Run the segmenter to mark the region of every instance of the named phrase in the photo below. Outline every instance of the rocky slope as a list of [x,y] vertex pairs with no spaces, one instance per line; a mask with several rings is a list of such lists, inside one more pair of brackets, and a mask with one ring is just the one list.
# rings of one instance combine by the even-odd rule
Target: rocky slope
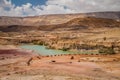
[[33,25],[35,26],[21,25],[12,25],[6,26],[8,25],[0,26],[0,31],[7,32],[15,32],[28,31],[32,31],[32,30],[36,31],[41,30],[46,31],[61,30],[63,31],[74,30],[72,31],[77,30],[88,30],[92,29],[105,28],[120,28],[120,22],[116,20],[110,19],[101,18],[89,17],[86,17],[82,18],[76,18],[71,20],[67,22],[62,24],[52,25],[43,25],[39,26]]
[[91,17],[85,17],[83,18],[76,18],[69,21],[65,23],[56,25],[41,26],[40,25],[38,29],[43,30],[64,30],[62,31],[69,30],[74,30],[72,31],[77,30],[88,30],[92,29],[93,30],[94,29],[101,28],[105,29],[103,28],[120,28],[120,22],[112,19],[99,18]]
[[88,17],[104,18],[115,19],[120,20],[120,12],[98,12],[94,13],[86,13],[72,14],[63,14],[49,15],[36,16],[30,17],[7,17],[3,16],[3,18],[1,15],[0,20],[0,25],[23,25],[34,26],[47,25],[60,24],[65,23],[72,19],[77,18],[82,18],[86,17],[90,16]]
[[[103,12],[105,13],[97,13],[81,14],[62,15],[54,15],[42,16],[30,17],[18,18],[2,17],[0,23],[1,24],[0,29],[1,33],[0,34],[1,35],[0,40],[1,44],[6,44],[11,43],[9,44],[34,43],[41,44],[41,42],[48,45],[53,48],[57,49],[61,49],[67,45],[67,49],[69,46],[71,50],[71,44],[74,48],[74,44],[78,45],[79,47],[79,44],[86,44],[92,46],[98,45],[111,46],[112,43],[115,43],[117,47],[118,46],[120,45],[120,31],[119,33],[120,27],[120,21],[117,19],[120,19],[119,16],[119,12],[107,13]],[[7,32],[13,32],[11,33],[5,33]],[[94,15],[96,14],[96,16]],[[108,14],[110,15],[107,15]],[[3,36],[4,35],[6,36]],[[76,47],[75,48],[76,50]]]

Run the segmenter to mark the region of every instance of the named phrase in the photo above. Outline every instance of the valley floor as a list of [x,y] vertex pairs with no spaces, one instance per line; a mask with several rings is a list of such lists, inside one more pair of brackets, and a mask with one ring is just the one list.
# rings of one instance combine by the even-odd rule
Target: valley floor
[[34,55],[32,51],[28,51],[20,49],[12,49],[14,48],[7,49],[1,48],[0,53],[0,80],[120,80],[120,59],[120,54],[112,55],[66,55],[50,56],[46,56]]
[[[14,17],[0,17],[0,80],[120,80],[120,28],[119,11],[118,13],[114,13],[116,14],[115,18],[112,18],[112,13],[105,14],[108,16],[102,17],[93,15],[93,12],[91,15],[93,16],[86,16],[89,14],[75,15],[51,15],[47,16],[25,17],[20,18]],[[80,54],[71,54],[67,55],[61,54],[63,55],[46,56],[42,56],[37,54],[33,51],[31,50],[27,50],[18,48],[17,46],[25,44],[40,45],[44,45],[45,49],[53,49],[65,51],[74,51],[82,53]],[[103,12],[100,16],[105,15]],[[40,50],[40,47],[36,49]],[[99,16],[100,14],[97,13]],[[110,19],[107,18],[111,17]],[[47,52],[42,52],[45,53]],[[51,54],[46,54],[49,55]]]

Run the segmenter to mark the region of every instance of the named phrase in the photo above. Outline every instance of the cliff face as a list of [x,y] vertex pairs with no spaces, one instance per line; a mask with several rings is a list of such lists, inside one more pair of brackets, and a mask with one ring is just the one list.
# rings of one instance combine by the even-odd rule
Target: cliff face
[[120,20],[120,12],[97,12],[95,13],[87,13],[73,14],[64,14],[50,15],[35,16],[31,17],[0,17],[0,26],[5,25],[22,25],[33,26],[48,25],[60,24],[65,23],[75,18],[82,18],[86,17],[90,16],[88,17],[104,18],[112,19],[116,19]]

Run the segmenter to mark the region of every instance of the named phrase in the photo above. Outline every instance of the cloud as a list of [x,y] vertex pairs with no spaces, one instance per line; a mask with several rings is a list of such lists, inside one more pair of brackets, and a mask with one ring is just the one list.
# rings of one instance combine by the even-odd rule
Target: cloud
[[60,6],[64,6],[70,9],[75,10],[75,12],[86,12],[101,11],[109,11],[107,10],[112,11],[120,11],[120,0],[48,0],[47,5],[51,4]]
[[31,16],[38,15],[53,14],[59,14],[74,13],[78,13],[91,12],[106,11],[120,11],[120,0],[47,0],[45,4],[46,5],[32,5],[31,3],[27,3],[20,6],[18,6],[14,4],[13,4],[11,0],[0,0],[0,16]]
[[32,11],[34,11],[32,7],[33,7],[32,4],[28,3],[24,4],[21,6],[16,6],[13,4],[12,4],[11,0],[0,0],[0,16],[23,16],[32,15],[33,14],[34,16],[34,12]]

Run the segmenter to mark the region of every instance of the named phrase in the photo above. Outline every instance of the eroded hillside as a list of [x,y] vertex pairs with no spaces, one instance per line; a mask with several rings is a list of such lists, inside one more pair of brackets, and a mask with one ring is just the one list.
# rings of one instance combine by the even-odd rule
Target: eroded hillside
[[12,25],[8,26],[2,26],[0,27],[0,31],[3,31],[0,33],[2,36],[0,37],[1,39],[1,44],[28,44],[30,43],[42,45],[46,45],[48,49],[49,48],[59,49],[66,50],[77,50],[77,51],[82,49],[82,50],[86,49],[87,50],[93,50],[97,51],[102,47],[111,47],[113,44],[116,51],[117,52],[119,52],[120,50],[120,21],[112,19],[99,18],[91,17],[85,17],[83,18],[76,18],[71,20],[67,22],[62,24],[52,25],[33,26]]
[[43,25],[39,26],[33,25],[35,26],[16,25],[6,25],[0,26],[0,31],[7,32],[19,32],[24,31],[22,32],[27,31],[34,31],[32,30],[37,31],[41,30],[45,31],[49,31],[60,30],[64,31],[69,30],[74,30],[72,31],[77,30],[83,31],[84,29],[85,31],[89,30],[93,30],[93,29],[97,31],[98,27],[100,30],[100,28],[104,29],[105,28],[120,28],[120,21],[119,21],[112,19],[99,18],[91,17],[85,17],[83,18],[75,18],[67,22],[62,24],[50,25]]
[[0,17],[0,25],[21,25],[34,26],[47,25],[60,24],[65,23],[72,19],[76,18],[80,18],[89,17],[87,16],[91,17],[102,18],[115,19],[120,20],[120,12],[97,12],[93,13],[86,13],[72,14],[64,14],[50,15],[35,16],[31,17]]
[[[120,80],[120,64],[119,66],[120,60],[120,14],[119,12],[115,13],[114,12],[108,13],[103,12],[105,13],[93,13],[87,14],[65,15],[51,15],[47,16],[25,17],[0,17],[0,80],[14,80],[18,79],[23,80],[27,79],[31,80],[35,79],[46,80],[54,80],[52,79],[59,80],[80,80],[78,79],[87,80]],[[26,50],[18,47],[21,45],[25,45],[23,44],[28,45],[26,44],[46,46],[45,47],[46,50],[53,49],[58,49],[64,51],[72,52],[72,55],[71,53],[67,54],[48,54],[44,56],[41,53],[39,54],[32,50]],[[41,51],[43,49],[37,48]]]

